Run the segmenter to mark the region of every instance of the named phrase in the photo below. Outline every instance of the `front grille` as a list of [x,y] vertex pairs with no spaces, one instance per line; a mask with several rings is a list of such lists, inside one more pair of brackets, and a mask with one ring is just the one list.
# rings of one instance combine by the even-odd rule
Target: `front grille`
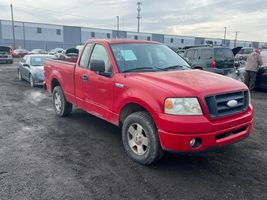
[[[240,92],[227,93],[223,94],[213,95],[205,97],[205,101],[211,118],[215,118],[225,116],[242,112],[248,109],[249,99],[248,91],[238,91]],[[233,107],[228,106],[227,103],[232,100],[236,100],[237,101],[237,105]]]

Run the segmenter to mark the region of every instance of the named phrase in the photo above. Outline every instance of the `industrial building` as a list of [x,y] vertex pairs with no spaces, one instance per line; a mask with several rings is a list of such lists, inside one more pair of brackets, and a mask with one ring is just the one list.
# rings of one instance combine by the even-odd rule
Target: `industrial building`
[[[57,47],[70,48],[84,43],[86,40],[94,38],[120,38],[137,39],[156,41],[163,43],[171,47],[180,48],[187,46],[212,44],[217,45],[224,45],[233,49],[236,46],[260,48],[267,46],[267,43],[250,41],[232,40],[225,40],[217,38],[210,38],[187,36],[174,35],[136,32],[124,31],[120,31],[109,29],[105,29],[59,25],[14,21],[15,48],[24,48],[30,50],[38,48],[49,50]],[[0,45],[10,46],[14,46],[12,24],[12,20],[0,20]]]

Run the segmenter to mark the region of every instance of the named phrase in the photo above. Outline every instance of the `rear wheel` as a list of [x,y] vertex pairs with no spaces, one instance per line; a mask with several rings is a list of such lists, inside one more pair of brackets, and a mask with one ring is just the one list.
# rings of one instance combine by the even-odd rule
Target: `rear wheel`
[[123,124],[122,131],[122,138],[123,144],[127,154],[131,158],[135,161],[141,164],[146,165],[152,164],[161,158],[163,154],[159,140],[158,135],[157,129],[153,120],[150,115],[146,112],[135,112],[137,113],[130,114],[125,120]]
[[66,116],[70,114],[72,110],[72,104],[68,102],[67,101],[64,95],[62,88],[60,86],[56,86],[53,91],[53,103],[54,109],[57,115],[61,117],[62,117]]

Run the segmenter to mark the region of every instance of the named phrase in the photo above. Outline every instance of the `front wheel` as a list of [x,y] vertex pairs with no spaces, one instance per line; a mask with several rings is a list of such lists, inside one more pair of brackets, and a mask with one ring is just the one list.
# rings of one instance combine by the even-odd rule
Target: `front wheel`
[[53,103],[54,109],[57,115],[61,117],[62,117],[66,116],[70,114],[72,110],[72,104],[68,102],[67,101],[64,95],[63,91],[60,86],[56,86],[53,91]]
[[140,164],[147,165],[151,164],[155,162],[161,158],[163,154],[159,140],[158,135],[157,128],[153,120],[150,115],[146,112],[135,112],[137,113],[130,114],[125,120],[123,124],[122,131],[122,139],[125,150],[129,157]]
[[18,71],[18,78],[21,82],[22,78],[21,73],[19,69]]
[[29,78],[30,86],[33,87],[35,86],[33,78],[31,74],[30,74]]

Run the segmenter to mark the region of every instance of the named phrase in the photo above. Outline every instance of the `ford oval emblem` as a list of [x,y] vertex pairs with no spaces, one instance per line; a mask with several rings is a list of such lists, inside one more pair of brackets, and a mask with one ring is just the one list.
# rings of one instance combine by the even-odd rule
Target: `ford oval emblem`
[[231,100],[227,102],[227,106],[233,108],[231,107],[236,107],[238,103],[236,100]]

